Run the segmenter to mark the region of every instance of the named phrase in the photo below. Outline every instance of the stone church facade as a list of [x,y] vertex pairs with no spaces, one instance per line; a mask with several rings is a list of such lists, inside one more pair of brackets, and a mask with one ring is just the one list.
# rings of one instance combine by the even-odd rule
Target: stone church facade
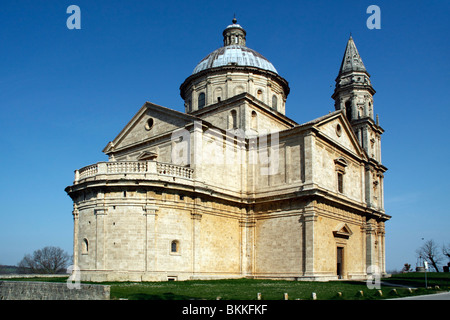
[[224,45],[204,58],[179,88],[185,107],[184,113],[146,102],[118,135],[103,150],[110,160],[90,165],[75,171],[75,181],[65,189],[73,201],[74,233],[74,264],[81,270],[81,280],[98,281],[153,281],[230,278],[259,278],[305,280],[367,279],[369,266],[385,274],[385,222],[391,217],[385,214],[383,204],[383,179],[386,168],[382,165],[380,140],[383,130],[374,118],[373,97],[375,91],[352,38],[348,40],[334,90],[335,111],[301,125],[285,115],[285,103],[290,90],[288,83],[262,55],[246,46],[246,32],[235,20],[223,31]]

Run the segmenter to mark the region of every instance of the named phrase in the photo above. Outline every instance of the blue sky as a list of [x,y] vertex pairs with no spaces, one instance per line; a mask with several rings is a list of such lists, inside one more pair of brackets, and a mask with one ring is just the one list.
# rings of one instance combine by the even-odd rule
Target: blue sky
[[[416,264],[415,250],[426,240],[433,239],[440,245],[449,243],[450,211],[446,203],[449,190],[449,125],[450,45],[448,40],[450,4],[445,1],[242,1],[164,1],[4,0],[0,6],[0,140],[2,156],[0,160],[0,264],[17,264],[25,254],[48,245],[59,246],[72,254],[73,229],[72,202],[63,189],[72,183],[74,169],[108,159],[101,151],[119,132],[147,100],[183,112],[183,102],[179,95],[179,86],[204,56],[222,45],[222,31],[230,23],[234,13],[247,32],[247,46],[263,54],[289,83],[291,91],[286,104],[286,115],[300,123],[306,122],[334,110],[332,95],[337,74],[348,38],[351,32],[375,88],[374,107],[386,132],[382,138],[383,164],[389,168],[385,175],[385,210],[392,218],[386,225],[386,248],[387,270],[401,269],[404,263]],[[381,8],[381,30],[368,30],[366,8],[373,3]],[[68,30],[66,8],[72,4],[81,7],[81,30]]]

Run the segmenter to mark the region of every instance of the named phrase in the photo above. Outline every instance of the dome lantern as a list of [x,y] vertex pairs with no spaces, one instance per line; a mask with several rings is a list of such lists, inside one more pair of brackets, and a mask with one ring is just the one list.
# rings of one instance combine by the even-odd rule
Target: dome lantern
[[238,19],[234,18],[231,25],[227,26],[223,32],[223,36],[224,38],[223,40],[224,46],[235,45],[245,46],[246,44],[246,32],[238,23],[237,25],[237,20]]

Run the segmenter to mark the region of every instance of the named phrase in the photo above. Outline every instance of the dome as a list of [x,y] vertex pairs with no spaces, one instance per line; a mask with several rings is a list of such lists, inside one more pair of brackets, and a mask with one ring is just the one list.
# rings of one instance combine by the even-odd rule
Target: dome
[[223,31],[223,46],[211,52],[198,63],[191,74],[180,86],[180,95],[184,101],[186,113],[194,113],[215,104],[219,104],[233,97],[245,94],[261,102],[270,111],[276,111],[284,115],[285,109],[285,102],[290,90],[288,82],[280,76],[272,63],[258,52],[246,46],[246,31],[235,19]]
[[263,56],[259,53],[245,46],[239,45],[230,45],[219,48],[208,55],[194,68],[193,75],[207,69],[223,66],[231,65],[246,66],[254,67],[273,72],[278,74],[274,66]]
[[231,24],[227,26],[223,32],[223,40],[224,46],[214,51],[205,57],[194,69],[193,74],[195,74],[207,69],[224,66],[234,65],[239,66],[248,66],[270,71],[278,74],[274,66],[264,57],[259,53],[247,47],[246,46],[246,31],[237,22],[236,18],[234,18]]

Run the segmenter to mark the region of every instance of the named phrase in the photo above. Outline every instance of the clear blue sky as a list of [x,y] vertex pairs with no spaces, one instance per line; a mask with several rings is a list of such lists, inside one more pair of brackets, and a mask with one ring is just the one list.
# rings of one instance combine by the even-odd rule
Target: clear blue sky
[[[377,92],[374,98],[374,107],[386,132],[382,138],[383,163],[389,168],[385,175],[385,210],[392,218],[387,224],[386,250],[387,270],[401,269],[405,262],[416,264],[415,250],[427,239],[434,239],[438,244],[449,243],[450,211],[446,202],[449,197],[449,91],[450,60],[449,27],[450,6],[448,1],[250,1],[166,1],[4,0],[0,6],[0,141],[0,264],[17,264],[25,254],[48,245],[58,246],[71,253],[73,237],[72,202],[63,189],[73,182],[73,170],[107,159],[101,151],[116,135],[147,100],[183,112],[183,102],[179,95],[179,86],[203,57],[222,45],[222,31],[230,23],[234,13],[247,32],[247,45],[269,59],[290,85],[291,91],[286,104],[286,115],[301,124],[334,110],[331,97],[346,43],[351,32]],[[377,4],[381,10],[381,30],[369,30],[366,26],[367,6]],[[81,7],[81,30],[68,30],[66,8],[72,4]]]

